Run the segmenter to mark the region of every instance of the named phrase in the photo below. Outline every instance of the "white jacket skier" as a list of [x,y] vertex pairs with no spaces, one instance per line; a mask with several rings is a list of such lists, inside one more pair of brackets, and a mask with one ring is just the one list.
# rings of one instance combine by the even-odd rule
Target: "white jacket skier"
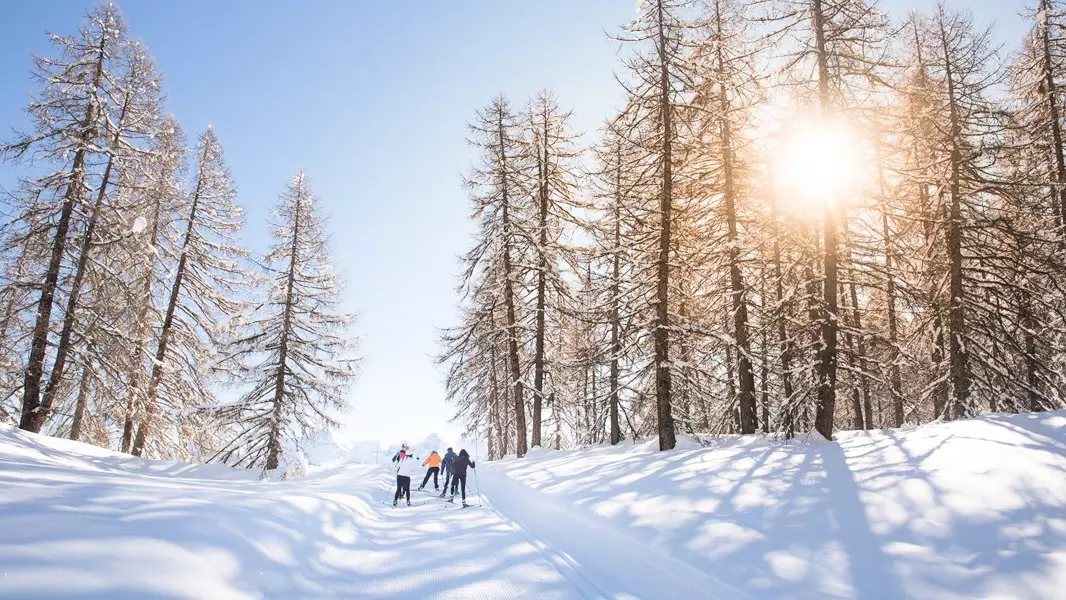
[[419,477],[425,472],[420,458],[412,454],[406,454],[402,459],[398,461],[397,475],[409,477]]
[[400,497],[406,497],[408,506],[411,506],[411,477],[420,475],[422,470],[421,459],[413,454],[405,453],[396,457],[397,467],[397,487],[394,499],[393,506],[396,506]]

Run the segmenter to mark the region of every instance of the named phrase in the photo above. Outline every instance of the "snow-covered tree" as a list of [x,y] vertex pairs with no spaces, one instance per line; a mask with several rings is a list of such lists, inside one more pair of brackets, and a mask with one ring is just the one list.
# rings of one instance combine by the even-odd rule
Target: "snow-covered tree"
[[95,188],[105,193],[106,182],[97,186],[93,171],[108,155],[100,150],[111,147],[110,108],[113,97],[126,34],[124,22],[115,5],[105,4],[89,12],[79,33],[74,37],[51,36],[59,51],[57,57],[35,56],[34,78],[41,88],[27,109],[34,125],[33,132],[17,134],[14,140],[0,147],[4,155],[44,162],[54,167],[52,172],[24,181],[11,229],[18,231],[15,239],[35,237],[34,246],[47,248],[41,270],[30,275],[33,286],[39,289],[25,368],[20,427],[38,433],[47,422],[52,408],[42,396],[46,361],[54,310],[67,255],[86,208],[93,206],[91,196]]
[[[515,450],[519,457],[524,456],[528,448],[525,399],[520,350],[524,345],[524,332],[521,325],[524,314],[521,293],[526,282],[524,265],[529,265],[530,231],[521,225],[529,222],[531,188],[525,176],[530,172],[526,160],[530,158],[522,139],[518,121],[505,98],[499,96],[479,112],[469,127],[471,133],[470,144],[481,153],[480,163],[474,166],[465,182],[474,206],[472,218],[478,223],[474,247],[462,257],[464,267],[459,288],[465,300],[481,307],[488,297],[501,308],[503,322],[502,360],[506,365],[505,376],[500,385],[509,399],[514,421]],[[457,351],[456,343],[470,333],[451,332],[445,334],[443,356],[450,360],[465,360],[469,357]],[[467,332],[494,327],[478,323],[496,313],[470,309],[466,311],[468,320],[458,328]],[[454,396],[458,387],[451,387],[448,393]]]
[[[218,365],[217,350],[225,341],[225,329],[230,317],[239,311],[238,292],[247,284],[239,260],[245,252],[235,245],[234,237],[242,224],[242,211],[235,203],[236,192],[224,160],[223,151],[214,129],[209,127],[201,136],[195,153],[197,164],[192,190],[186,197],[180,241],[172,248],[175,265],[173,279],[169,286],[162,323],[150,346],[150,371],[143,395],[143,409],[134,409],[137,427],[131,450],[134,455],[143,455],[151,437],[168,427],[173,428],[187,412],[186,408],[207,404],[213,395],[205,383]],[[140,395],[140,390],[131,390],[133,394]]]
[[[563,241],[564,227],[575,223],[580,204],[575,192],[578,186],[576,161],[579,153],[569,126],[570,113],[561,111],[554,96],[550,92],[542,91],[529,103],[526,141],[527,151],[533,154],[527,161],[533,171],[526,180],[533,180],[530,191],[532,195],[530,222],[523,229],[530,234],[527,242],[533,246],[535,300],[533,329],[532,446],[540,446],[542,431],[542,405],[551,395],[549,365],[561,346],[561,324],[569,302],[569,289],[561,274],[564,268],[575,264],[574,251]],[[556,371],[554,375],[558,378],[563,373]]]
[[[857,118],[856,109],[877,94],[885,79],[885,70],[889,63],[887,39],[889,31],[886,15],[879,11],[875,0],[769,0],[773,9],[766,20],[771,23],[772,35],[782,47],[784,83],[793,89],[792,94],[814,106],[820,127],[827,127],[832,120]],[[820,301],[812,305],[811,315],[818,328],[818,334],[812,345],[815,356],[816,406],[815,426],[826,439],[832,436],[837,395],[839,330],[843,320],[840,308],[839,278],[841,231],[848,218],[845,198],[824,202],[825,208],[821,220]],[[811,268],[811,292],[816,291],[817,283]]]
[[675,366],[671,354],[671,337],[675,335],[676,316],[672,315],[670,293],[675,286],[672,256],[677,252],[677,242],[674,238],[675,209],[680,183],[677,169],[679,158],[679,140],[686,125],[684,112],[696,79],[689,58],[693,27],[689,19],[693,3],[686,0],[647,0],[640,3],[638,16],[619,39],[637,49],[626,61],[627,109],[623,122],[630,128],[624,134],[640,146],[644,153],[642,159],[643,175],[657,186],[657,209],[647,225],[655,234],[653,279],[648,282],[654,290],[654,319],[650,327],[653,349],[655,411],[660,449],[667,450],[676,446],[673,410],[672,379]]
[[266,280],[263,298],[239,328],[241,333],[232,346],[234,354],[242,358],[247,366],[239,374],[250,387],[238,401],[213,411],[226,428],[228,440],[216,456],[231,465],[270,470],[277,469],[286,442],[298,443],[337,425],[336,412],[348,407],[346,394],[355,376],[358,360],[352,355],[353,343],[349,330],[354,316],[337,312],[341,289],[332,265],[324,219],[305,173],[297,173],[280,197],[273,221],[273,243],[261,264]]

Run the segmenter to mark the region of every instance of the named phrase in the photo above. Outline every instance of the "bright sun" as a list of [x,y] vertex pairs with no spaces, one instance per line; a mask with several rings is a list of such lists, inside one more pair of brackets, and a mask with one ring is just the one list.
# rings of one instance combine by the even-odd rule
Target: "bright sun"
[[840,204],[849,193],[857,190],[863,176],[863,149],[860,138],[848,127],[840,123],[823,121],[803,124],[788,130],[775,150],[773,164],[774,185],[777,195],[785,205],[802,212],[820,212],[828,207]]

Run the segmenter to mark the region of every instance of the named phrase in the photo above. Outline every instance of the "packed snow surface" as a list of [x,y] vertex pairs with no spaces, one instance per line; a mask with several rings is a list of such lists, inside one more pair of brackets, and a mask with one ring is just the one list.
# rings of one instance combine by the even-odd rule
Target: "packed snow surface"
[[535,449],[526,458],[479,464],[470,474],[472,509],[462,509],[427,493],[414,492],[415,507],[391,508],[392,477],[379,466],[359,465],[318,469],[295,481],[260,481],[251,474],[220,467],[144,461],[86,445],[0,428],[0,598],[648,598],[1061,598],[1066,587],[1066,412],[997,417],[899,431],[840,434],[838,442],[778,442],[751,437],[715,440],[705,448],[686,438],[674,452],[656,453],[655,442],[559,452]]

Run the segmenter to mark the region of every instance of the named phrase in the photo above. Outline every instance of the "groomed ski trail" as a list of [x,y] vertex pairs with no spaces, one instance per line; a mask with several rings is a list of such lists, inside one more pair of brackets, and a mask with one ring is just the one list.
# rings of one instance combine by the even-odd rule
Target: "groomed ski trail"
[[533,490],[497,471],[488,462],[479,475],[484,489],[479,491],[483,502],[511,528],[522,535],[547,558],[572,585],[581,598],[625,599],[644,598],[660,598],[705,600],[748,599],[752,596],[611,528],[597,516],[578,507],[560,502],[546,494]]

